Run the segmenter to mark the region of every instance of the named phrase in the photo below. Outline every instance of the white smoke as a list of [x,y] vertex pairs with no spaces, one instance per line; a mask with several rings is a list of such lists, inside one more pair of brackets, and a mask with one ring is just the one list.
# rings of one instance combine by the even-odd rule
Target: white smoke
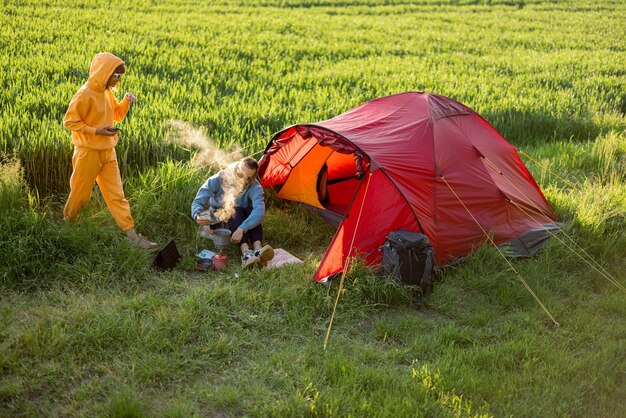
[[250,183],[244,176],[240,177],[237,174],[238,161],[243,158],[242,148],[236,144],[225,150],[218,148],[214,142],[209,137],[205,128],[195,126],[187,122],[178,120],[171,120],[166,123],[168,130],[166,141],[186,147],[197,149],[190,162],[194,168],[220,170],[223,192],[222,207],[215,212],[215,216],[222,222],[226,222],[235,215],[235,204],[237,199]]
[[222,188],[224,192],[222,200],[222,207],[215,212],[216,217],[221,221],[225,222],[232,218],[235,214],[235,204],[237,199],[245,190],[250,183],[244,176],[240,177],[237,174],[237,169],[238,163],[231,163],[226,169],[222,170],[220,174],[222,181]]
[[197,149],[190,162],[193,167],[207,169],[211,168],[221,170],[225,168],[230,164],[242,158],[242,149],[238,144],[234,144],[230,148],[225,150],[218,148],[214,141],[210,139],[209,135],[205,128],[201,127],[197,127],[187,122],[173,119],[167,122],[167,132],[166,141],[183,146]]

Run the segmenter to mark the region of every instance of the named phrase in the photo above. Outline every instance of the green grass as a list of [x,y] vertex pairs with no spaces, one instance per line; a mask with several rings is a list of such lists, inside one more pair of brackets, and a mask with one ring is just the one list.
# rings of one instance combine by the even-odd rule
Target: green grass
[[[626,296],[569,248],[580,248],[626,286],[626,82],[624,76],[626,3],[619,1],[351,1],[95,1],[4,1],[0,2],[0,153],[0,230],[0,416],[108,416],[113,417],[266,416],[623,416],[626,412]],[[191,163],[195,148],[170,141],[172,121],[186,121],[224,149],[241,146],[246,154],[258,154],[275,131],[294,123],[324,120],[372,98],[409,90],[428,91],[449,96],[477,110],[515,145],[539,162],[523,157],[559,217],[568,223],[564,232],[533,259],[511,261],[560,324],[556,328],[494,249],[481,248],[465,264],[444,269],[433,291],[418,308],[409,289],[396,286],[357,264],[347,276],[327,351],[322,346],[338,288],[308,284],[334,232],[305,209],[268,197],[268,214],[264,227],[267,241],[304,259],[303,264],[272,271],[240,271],[235,250],[229,250],[231,265],[225,272],[205,274],[193,271],[194,252],[209,245],[199,240],[189,214],[191,199],[212,169]],[[102,49],[117,53],[129,64],[119,92],[133,91],[140,101],[123,123],[124,132],[117,149],[127,193],[139,231],[162,243],[174,237],[183,258],[172,272],[157,272],[150,267],[151,257],[122,238],[97,189],[77,225],[63,223],[61,212],[68,189],[72,147],[61,121],[70,98],[86,79],[90,58]]]

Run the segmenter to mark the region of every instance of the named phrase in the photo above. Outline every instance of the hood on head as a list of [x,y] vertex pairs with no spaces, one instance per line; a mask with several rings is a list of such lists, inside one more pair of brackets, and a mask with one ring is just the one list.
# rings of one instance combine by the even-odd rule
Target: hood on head
[[100,90],[105,90],[107,82],[117,67],[125,63],[123,60],[113,54],[106,52],[96,54],[91,63],[88,83]]

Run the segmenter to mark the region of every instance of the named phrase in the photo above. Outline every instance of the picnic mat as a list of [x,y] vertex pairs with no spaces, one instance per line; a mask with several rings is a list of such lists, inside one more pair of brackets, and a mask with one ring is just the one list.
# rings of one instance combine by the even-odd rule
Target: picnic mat
[[274,251],[274,258],[268,262],[267,268],[275,268],[280,267],[284,265],[302,263],[303,261],[294,256],[285,250],[277,247]]

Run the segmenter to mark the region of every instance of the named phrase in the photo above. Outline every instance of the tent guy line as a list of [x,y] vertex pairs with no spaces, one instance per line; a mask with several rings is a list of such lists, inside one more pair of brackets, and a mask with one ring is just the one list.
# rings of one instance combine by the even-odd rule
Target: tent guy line
[[[559,227],[559,232],[562,233],[587,256],[589,260],[584,257],[548,228],[544,228],[550,235],[554,237],[582,260],[608,280],[611,283],[623,292],[626,293],[626,288],[614,277],[608,272],[572,238],[563,230],[565,229]],[[538,208],[534,207],[532,200],[509,179],[499,167],[485,157],[485,158],[496,172],[508,181],[538,212],[549,220],[551,219]],[[535,222],[540,223],[538,220],[529,213],[520,205],[513,200],[509,200],[510,203],[514,205]],[[589,261],[590,260],[597,265],[597,267]]]
[[[561,228],[559,228],[559,232],[566,236],[574,245],[588,257],[587,259],[569,245],[556,234],[547,228],[546,231],[547,232],[556,239],[587,264],[620,290],[626,294],[626,288],[614,277],[608,272],[572,238]],[[513,204],[534,220],[535,219],[520,206],[514,202],[510,202]],[[590,259],[594,264],[589,261]]]
[[347,260],[344,267],[341,278],[336,298],[324,341],[323,347],[325,351],[328,344],[333,323],[339,299],[342,292],[345,279],[349,266],[351,262],[350,254],[352,251],[357,230],[358,230],[358,225],[360,222],[362,211],[365,201],[365,196],[367,195],[372,174],[368,173],[368,179],[365,190],[364,194],[364,198],[361,204],[357,220],[357,226],[353,233],[351,244],[348,251]]
[[554,318],[532,289],[524,278],[515,268],[512,264],[503,253],[502,251],[496,244],[491,237],[474,216],[452,188],[445,178],[442,176],[439,178],[447,185],[458,200],[483,232],[487,238],[496,249],[516,275],[520,281],[544,311],[554,323],[558,328],[560,325]]
[[522,149],[518,149],[518,152],[528,158],[537,165],[541,167],[542,169],[546,170],[565,183],[575,190],[578,190],[578,187],[558,174],[552,170],[550,169],[549,165],[545,165],[541,163],[528,154],[523,151]]

